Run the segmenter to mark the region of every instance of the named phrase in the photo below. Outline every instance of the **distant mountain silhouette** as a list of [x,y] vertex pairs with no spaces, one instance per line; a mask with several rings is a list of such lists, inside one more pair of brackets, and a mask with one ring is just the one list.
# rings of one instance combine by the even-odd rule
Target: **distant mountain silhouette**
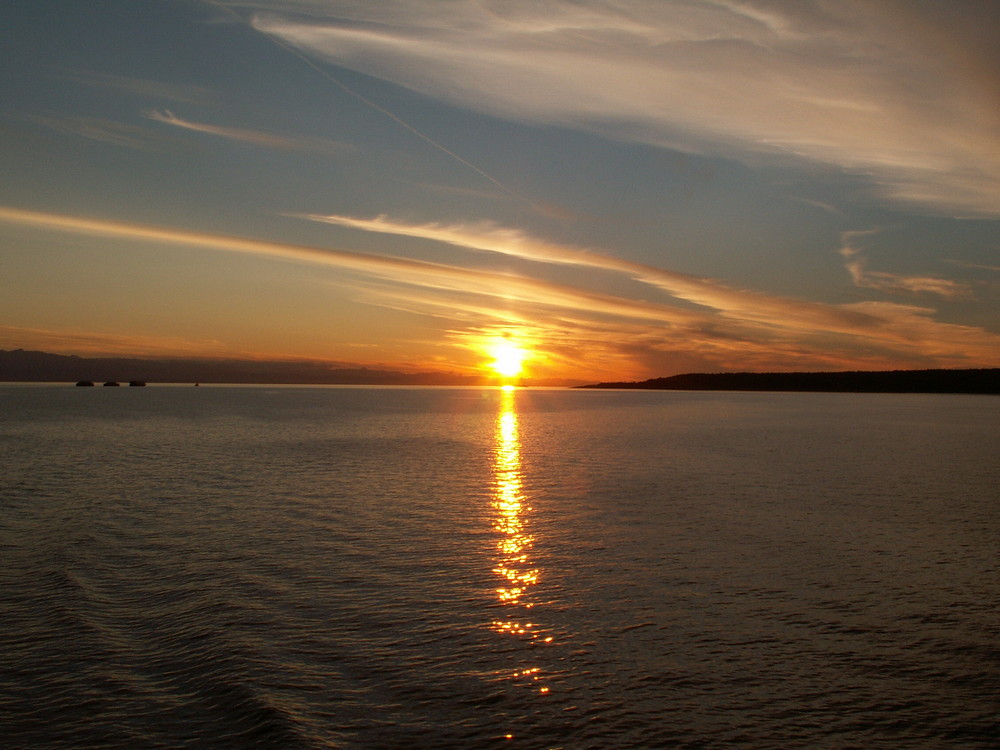
[[428,372],[412,373],[364,368],[338,368],[328,363],[304,361],[271,361],[188,359],[152,359],[107,357],[91,358],[18,349],[11,351],[0,350],[0,382],[64,382],[75,383],[79,381],[140,383],[229,383],[392,385],[480,385],[483,381],[479,377],[443,372]]
[[760,391],[845,392],[910,393],[959,393],[1000,394],[1000,369],[972,369],[954,370],[935,369],[923,370],[828,372],[760,373],[743,372],[733,373],[696,373],[657,378],[639,382],[612,382],[581,386],[585,388],[628,389]]

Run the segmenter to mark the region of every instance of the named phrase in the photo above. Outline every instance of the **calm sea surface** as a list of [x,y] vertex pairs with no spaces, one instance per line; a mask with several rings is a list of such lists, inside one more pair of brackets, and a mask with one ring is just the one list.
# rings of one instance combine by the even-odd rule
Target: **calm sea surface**
[[0,747],[19,748],[994,748],[1000,747],[1000,397],[974,396],[251,387],[86,388],[10,385],[0,387]]

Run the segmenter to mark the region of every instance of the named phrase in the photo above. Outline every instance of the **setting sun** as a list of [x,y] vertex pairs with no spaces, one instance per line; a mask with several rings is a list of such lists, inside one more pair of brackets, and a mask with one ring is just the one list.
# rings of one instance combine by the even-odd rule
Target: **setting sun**
[[489,363],[489,367],[498,374],[505,377],[517,377],[522,373],[524,360],[528,357],[528,352],[508,339],[498,339],[488,349],[489,354],[494,359]]

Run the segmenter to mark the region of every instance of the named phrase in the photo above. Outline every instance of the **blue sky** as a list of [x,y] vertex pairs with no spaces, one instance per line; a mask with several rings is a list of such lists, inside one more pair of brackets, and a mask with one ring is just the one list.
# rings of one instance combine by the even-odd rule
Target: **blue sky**
[[409,369],[477,371],[498,339],[528,350],[527,371],[536,378],[641,378],[687,371],[875,369],[1000,366],[1000,61],[994,47],[1000,7],[990,2],[753,2],[737,0],[517,1],[163,0],[89,3],[13,0],[1,12],[0,346],[71,353],[314,359]]

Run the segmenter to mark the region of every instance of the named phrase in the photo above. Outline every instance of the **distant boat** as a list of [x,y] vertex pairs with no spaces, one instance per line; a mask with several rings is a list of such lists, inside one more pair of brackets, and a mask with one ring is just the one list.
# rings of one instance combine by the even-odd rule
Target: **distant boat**
[[130,387],[143,387],[147,386],[145,381],[140,381],[134,380],[136,381],[130,381],[129,384]]
[[102,384],[106,387],[118,387],[121,385],[117,382],[113,381],[109,381]]
[[90,381],[80,381],[76,383],[77,388],[78,387],[94,387],[94,382]]

